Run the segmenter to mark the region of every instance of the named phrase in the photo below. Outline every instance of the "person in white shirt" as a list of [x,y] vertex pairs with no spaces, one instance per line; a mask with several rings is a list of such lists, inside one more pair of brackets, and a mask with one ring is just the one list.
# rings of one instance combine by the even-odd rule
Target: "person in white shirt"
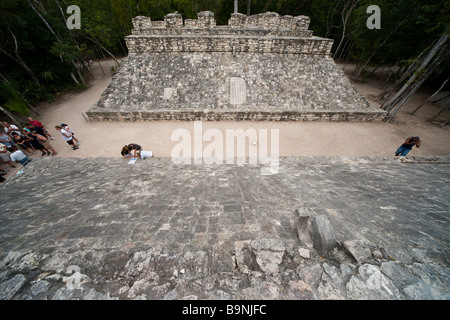
[[61,132],[62,135],[64,140],[70,145],[72,146],[73,150],[79,149],[78,148],[78,144],[75,144],[73,136],[73,133],[71,133],[62,127],[60,126],[55,126],[55,129]]
[[150,158],[153,156],[153,152],[151,151],[147,151],[141,150],[140,155],[140,157],[141,159]]
[[8,150],[11,153],[10,156],[11,161],[20,163],[24,166],[26,166],[30,160],[21,150],[19,150],[15,147],[9,147]]
[[73,140],[77,143],[77,145],[78,147],[80,143],[76,137],[75,137],[74,133],[67,124],[63,123],[60,126],[65,130],[71,133],[72,135]]
[[15,133],[20,134],[20,130],[17,126],[13,125],[11,125],[7,122],[3,122],[4,129],[5,133],[7,133],[10,137],[12,132],[17,132]]

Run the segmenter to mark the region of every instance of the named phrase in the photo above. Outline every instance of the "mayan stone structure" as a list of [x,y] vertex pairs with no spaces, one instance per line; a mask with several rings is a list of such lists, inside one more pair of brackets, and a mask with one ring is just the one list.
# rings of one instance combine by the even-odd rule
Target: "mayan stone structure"
[[343,72],[336,65],[330,56],[333,40],[313,36],[309,27],[310,19],[305,16],[282,16],[270,12],[249,16],[238,13],[232,14],[227,26],[217,26],[212,12],[199,12],[197,20],[189,19],[184,20],[179,13],[167,14],[163,21],[153,21],[148,17],[139,16],[133,19],[134,30],[125,38],[129,52],[120,69],[97,103],[86,113],[91,121],[182,120],[255,120],[288,121],[317,120],[330,121],[375,121],[384,118],[384,111],[370,105],[368,101],[357,92]]

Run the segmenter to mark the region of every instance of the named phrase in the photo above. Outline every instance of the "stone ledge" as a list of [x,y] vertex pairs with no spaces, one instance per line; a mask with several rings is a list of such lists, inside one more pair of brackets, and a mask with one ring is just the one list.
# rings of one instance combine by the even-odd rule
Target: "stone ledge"
[[132,35],[125,38],[130,54],[142,53],[165,52],[237,52],[260,53],[295,54],[308,54],[327,55],[330,53],[334,40],[315,37],[307,38],[294,37],[256,36],[246,36],[218,35],[148,35]]
[[[289,15],[281,16],[277,13],[273,12],[267,12],[250,16],[239,13],[232,13],[228,23],[228,28],[247,28],[274,29],[297,30],[308,30],[310,22],[310,18],[306,16],[296,16],[294,17]],[[216,22],[214,18],[214,13],[210,11],[203,11],[198,13],[198,19],[186,19],[183,21],[182,15],[176,12],[168,14],[165,16],[163,21],[151,21],[150,17],[142,16],[138,16],[132,19],[134,29],[138,32],[140,31],[157,27],[161,28],[162,27],[170,29],[180,29],[186,27],[192,27],[213,29],[216,28]]]
[[93,108],[86,112],[90,121],[155,121],[166,120],[197,121],[201,120],[210,121],[329,121],[333,122],[346,121],[383,121],[386,112],[375,110],[377,111],[322,111],[318,112],[312,111],[254,111],[250,110],[222,111],[188,110],[179,111],[169,110],[147,111],[113,111],[101,110],[101,108]]
[[295,31],[287,30],[271,30],[255,28],[234,28],[230,29],[229,27],[219,26],[213,29],[206,29],[192,26],[190,27],[187,26],[183,28],[170,29],[163,27],[154,27],[146,29],[132,30],[132,36],[141,36],[150,35],[154,36],[158,35],[163,36],[192,36],[197,36],[201,35],[206,36],[258,36],[260,37],[265,36],[296,37],[309,38],[313,36],[313,30],[299,30]]
[[183,21],[182,14],[172,13],[165,16],[163,21],[151,21],[150,17],[138,16],[132,19],[134,28],[131,35],[125,38],[130,53],[173,52],[238,52],[261,53],[294,54],[309,54],[328,55],[331,51],[333,40],[313,36],[313,32],[308,29],[311,18],[304,16],[280,16],[276,13],[268,12],[247,17],[238,13],[232,14],[228,26],[216,26],[213,13],[208,11],[198,12],[198,20],[190,19]]

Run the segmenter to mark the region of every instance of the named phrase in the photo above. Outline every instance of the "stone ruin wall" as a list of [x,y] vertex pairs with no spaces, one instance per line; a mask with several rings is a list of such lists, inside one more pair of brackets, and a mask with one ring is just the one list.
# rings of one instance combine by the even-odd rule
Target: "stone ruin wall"
[[97,103],[86,113],[90,121],[215,120],[237,121],[242,120],[265,121],[380,121],[385,112],[371,106],[365,97],[358,93],[343,72],[335,64],[330,56],[333,40],[313,36],[313,32],[309,30],[310,18],[305,16],[282,16],[270,12],[249,16],[238,13],[232,14],[227,26],[217,26],[213,13],[207,11],[198,13],[198,19],[183,19],[180,13],[167,14],[163,21],[153,21],[148,17],[139,16],[133,19],[133,33],[125,38],[129,52],[118,72]]
[[217,26],[212,12],[199,12],[197,20],[189,19],[183,20],[181,14],[174,13],[165,16],[164,21],[153,21],[148,17],[139,16],[133,19],[133,26],[132,35],[125,38],[130,54],[139,53],[174,52],[231,52],[293,54],[308,54],[329,55],[333,44],[333,40],[316,37],[312,37],[312,31],[308,29],[310,21],[309,17],[303,16],[280,16],[276,13],[265,13],[247,17],[239,13],[232,14],[227,26]]

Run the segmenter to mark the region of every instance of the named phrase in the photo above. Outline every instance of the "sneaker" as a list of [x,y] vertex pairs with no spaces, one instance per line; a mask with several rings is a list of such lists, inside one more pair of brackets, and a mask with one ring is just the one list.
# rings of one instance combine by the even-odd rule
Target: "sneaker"
[[42,153],[41,157],[42,156],[46,156],[47,154],[46,153]]
[[55,138],[53,137],[51,137],[51,140],[55,140]]

